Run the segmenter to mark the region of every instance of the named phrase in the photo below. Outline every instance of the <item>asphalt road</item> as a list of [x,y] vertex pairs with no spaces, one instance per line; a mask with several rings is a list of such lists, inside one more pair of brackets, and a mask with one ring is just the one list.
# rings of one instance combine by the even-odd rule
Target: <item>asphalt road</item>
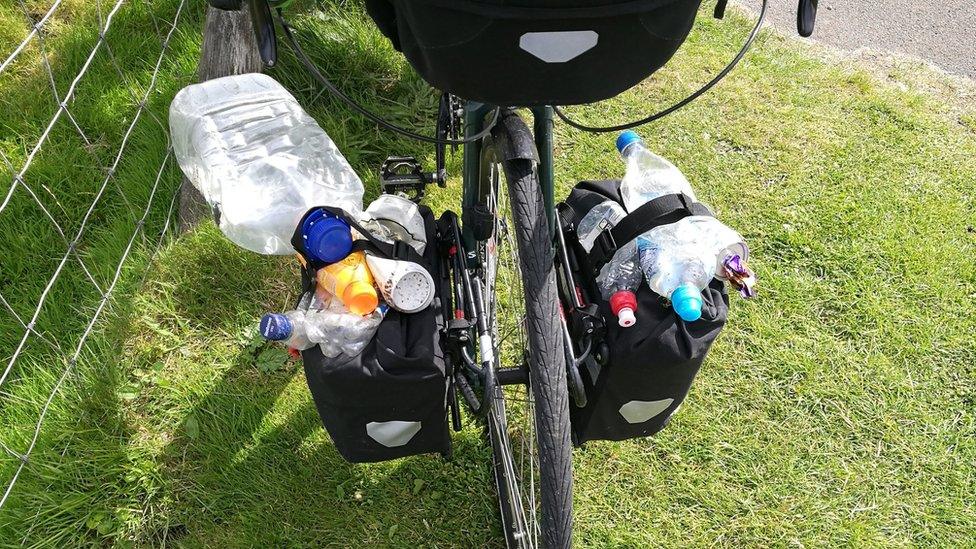
[[[909,55],[927,60],[950,73],[976,78],[976,0],[820,0],[817,24],[813,39],[844,49],[853,50],[861,47]],[[770,0],[770,22],[783,30],[795,33],[797,0]],[[760,0],[739,0],[739,4],[751,8],[759,5]]]

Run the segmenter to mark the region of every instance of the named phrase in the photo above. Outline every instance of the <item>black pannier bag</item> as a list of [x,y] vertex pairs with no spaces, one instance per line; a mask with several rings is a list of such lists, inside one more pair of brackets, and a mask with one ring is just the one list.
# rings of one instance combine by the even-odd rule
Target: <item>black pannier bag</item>
[[[653,435],[664,428],[685,399],[710,347],[726,323],[729,300],[723,283],[715,278],[703,292],[702,319],[689,323],[682,320],[666,300],[651,290],[644,279],[637,293],[636,326],[621,328],[608,303],[602,300],[595,280],[599,265],[590,262],[599,255],[596,245],[588,255],[576,238],[575,225],[593,206],[608,199],[622,203],[618,181],[581,182],[559,208],[564,238],[568,252],[573,259],[575,280],[583,294],[598,305],[597,315],[604,319],[603,335],[599,361],[591,357],[580,370],[586,397],[586,406],[570,406],[574,444],[594,440],[622,440]],[[686,216],[708,214],[705,207],[676,194],[655,200],[631,213],[617,224],[617,243],[621,245],[655,226],[673,222]],[[583,339],[579,333],[570,333],[575,342]],[[603,251],[605,256],[613,255],[611,249]]]
[[[406,314],[390,309],[379,326],[375,335],[359,356],[326,358],[318,345],[302,352],[307,383],[322,421],[340,455],[351,463],[374,462],[427,453],[451,454],[451,442],[447,420],[447,388],[450,375],[440,341],[443,316],[440,297],[443,291],[444,276],[433,216],[430,209],[421,204],[420,209],[427,231],[427,245],[422,257],[408,245],[392,246],[376,240],[355,242],[353,250],[366,249],[386,257],[417,262],[429,270],[435,282],[436,294],[433,304],[420,312]],[[315,289],[314,271],[307,267],[302,273],[302,294]],[[297,230],[292,242],[299,252],[304,252],[300,235]],[[348,220],[355,228],[356,223],[340,210],[326,209]]]
[[379,28],[405,56],[424,79],[437,88],[467,99],[503,106],[562,105],[588,103],[611,98],[641,82],[671,59],[692,28],[701,0],[366,0],[367,9]]

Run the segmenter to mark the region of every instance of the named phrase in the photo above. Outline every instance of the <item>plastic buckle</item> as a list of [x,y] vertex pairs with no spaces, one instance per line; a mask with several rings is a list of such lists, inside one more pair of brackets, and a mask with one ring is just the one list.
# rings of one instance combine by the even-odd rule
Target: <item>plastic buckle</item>
[[412,249],[409,244],[401,240],[393,240],[393,250],[392,252],[395,259],[402,260],[409,260],[410,250]]
[[594,264],[594,276],[599,273],[600,268],[611,259],[618,249],[617,244],[612,234],[611,230],[607,229],[598,234],[594,241],[593,247],[591,251],[591,256],[596,252],[594,258],[598,260],[597,263],[603,263],[598,266]]

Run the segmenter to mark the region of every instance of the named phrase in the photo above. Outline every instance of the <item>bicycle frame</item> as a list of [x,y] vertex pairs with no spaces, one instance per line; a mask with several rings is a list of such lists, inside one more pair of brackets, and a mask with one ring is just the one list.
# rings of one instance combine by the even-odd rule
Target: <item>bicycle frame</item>
[[[571,289],[576,288],[555,210],[553,160],[553,137],[554,109],[548,105],[529,109],[533,116],[533,137],[535,151],[522,150],[515,153],[536,161],[538,183],[542,186],[543,201],[557,259],[557,274],[561,271],[558,283],[564,284],[568,295],[574,296],[573,302],[566,304],[576,323],[586,335],[585,341],[579,341],[580,349],[574,349],[566,317],[560,318],[566,343],[566,355],[571,395],[578,406],[586,406],[586,396],[579,370],[584,361],[592,359],[592,339],[600,329],[599,323],[592,318],[592,311],[576,299],[577,293]],[[479,201],[479,186],[481,175],[483,142],[479,140],[464,145],[462,203],[463,211],[471,211]],[[463,123],[465,137],[475,135],[484,130],[486,117],[496,108],[492,106],[476,102],[468,102],[465,106]],[[476,250],[476,239],[470,226],[464,225],[461,230],[460,240],[466,250]],[[494,373],[502,385],[524,382],[524,378],[502,370]],[[477,256],[469,256],[466,260],[466,268],[480,270]],[[524,141],[514,146],[526,148],[528,144]],[[473,354],[473,340],[469,348]]]

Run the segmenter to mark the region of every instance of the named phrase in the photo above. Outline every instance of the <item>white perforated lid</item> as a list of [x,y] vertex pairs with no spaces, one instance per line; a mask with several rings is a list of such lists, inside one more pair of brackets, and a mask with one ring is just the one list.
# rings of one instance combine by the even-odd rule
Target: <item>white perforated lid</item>
[[434,296],[434,281],[428,271],[414,262],[392,260],[371,255],[367,255],[367,264],[381,293],[389,306],[401,312],[410,313],[419,311],[430,305]]

